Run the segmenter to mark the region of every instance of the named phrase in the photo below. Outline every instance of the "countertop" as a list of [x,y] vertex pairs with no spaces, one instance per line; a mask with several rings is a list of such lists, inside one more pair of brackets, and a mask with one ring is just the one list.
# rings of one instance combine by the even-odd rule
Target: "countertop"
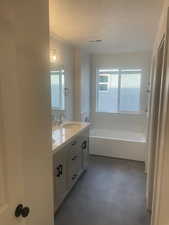
[[52,151],[55,152],[57,151],[68,143],[75,137],[81,133],[83,131],[88,128],[89,128],[90,124],[91,123],[79,122],[70,121],[64,124],[74,124],[74,126],[63,127],[63,125],[59,126],[55,125],[52,129]]

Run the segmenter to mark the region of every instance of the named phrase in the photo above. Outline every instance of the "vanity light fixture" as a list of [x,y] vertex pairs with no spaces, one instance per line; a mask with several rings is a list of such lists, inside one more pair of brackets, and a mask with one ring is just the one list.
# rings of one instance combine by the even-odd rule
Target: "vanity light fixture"
[[50,49],[50,62],[53,63],[51,64],[56,63],[57,57],[56,49],[52,49],[51,51]]
[[53,55],[52,57],[52,61],[55,62],[56,60],[56,55]]

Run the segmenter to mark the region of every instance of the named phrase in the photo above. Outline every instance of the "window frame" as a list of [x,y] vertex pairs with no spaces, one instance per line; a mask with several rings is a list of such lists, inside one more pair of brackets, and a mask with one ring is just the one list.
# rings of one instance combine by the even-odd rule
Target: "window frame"
[[[146,113],[141,110],[141,97],[142,79],[143,69],[139,68],[131,68],[113,67],[96,67],[96,102],[96,108],[95,106],[96,113],[100,113],[119,114],[139,115],[144,113]],[[98,79],[99,81],[99,70],[114,70],[114,73],[117,74],[118,74],[118,88],[117,105],[117,112],[104,112],[98,111],[99,105],[99,87]],[[130,72],[130,74],[136,74],[136,72],[140,73],[140,80],[139,97],[139,110],[137,111],[126,111],[120,110],[120,97],[121,85],[121,81],[122,73],[126,72]],[[110,74],[109,75],[110,77]]]
[[[65,78],[64,81],[64,87],[61,85],[59,85],[59,105],[61,106],[57,107],[52,106],[52,101],[51,102],[51,106],[52,110],[65,110]],[[59,71],[59,84],[62,84],[62,76],[66,76],[65,75],[64,67],[62,66],[50,66],[50,72],[49,70],[50,80],[50,84],[51,82],[51,78],[52,74],[51,73],[55,71]],[[51,100],[52,100],[52,96],[51,95]],[[63,97],[62,95],[63,92]],[[63,99],[64,97],[64,101]]]

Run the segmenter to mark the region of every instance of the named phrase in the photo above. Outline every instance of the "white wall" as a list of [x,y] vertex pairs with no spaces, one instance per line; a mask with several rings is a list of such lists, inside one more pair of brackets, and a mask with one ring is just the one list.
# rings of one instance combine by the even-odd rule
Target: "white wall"
[[69,92],[68,96],[65,97],[65,118],[68,120],[73,120],[74,118],[74,60],[75,48],[69,44],[68,44],[64,41],[60,39],[56,36],[55,35],[51,35],[50,40],[50,49],[56,49],[56,65],[62,65],[64,66],[65,74],[65,88],[69,88]]
[[[98,54],[92,56],[92,123],[93,127],[100,128],[123,130],[138,132],[144,132],[146,128],[146,113],[145,113],[147,106],[147,93],[146,91],[149,78],[149,74],[151,58],[151,52],[142,52],[140,53],[126,53],[106,55]],[[141,110],[143,113],[139,115],[119,114],[100,113],[96,112],[96,67],[103,67],[128,68],[141,68],[143,71],[142,77],[141,100]]]
[[90,104],[90,97],[91,71],[91,58],[89,54],[83,50],[77,48],[75,54],[75,120],[83,121],[87,119],[88,121],[90,118],[90,109],[91,111]]

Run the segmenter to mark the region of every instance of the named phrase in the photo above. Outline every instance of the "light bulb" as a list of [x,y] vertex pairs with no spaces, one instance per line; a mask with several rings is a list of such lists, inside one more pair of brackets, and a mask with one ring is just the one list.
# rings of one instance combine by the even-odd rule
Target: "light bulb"
[[56,60],[56,55],[53,55],[52,57],[52,61],[55,62]]

